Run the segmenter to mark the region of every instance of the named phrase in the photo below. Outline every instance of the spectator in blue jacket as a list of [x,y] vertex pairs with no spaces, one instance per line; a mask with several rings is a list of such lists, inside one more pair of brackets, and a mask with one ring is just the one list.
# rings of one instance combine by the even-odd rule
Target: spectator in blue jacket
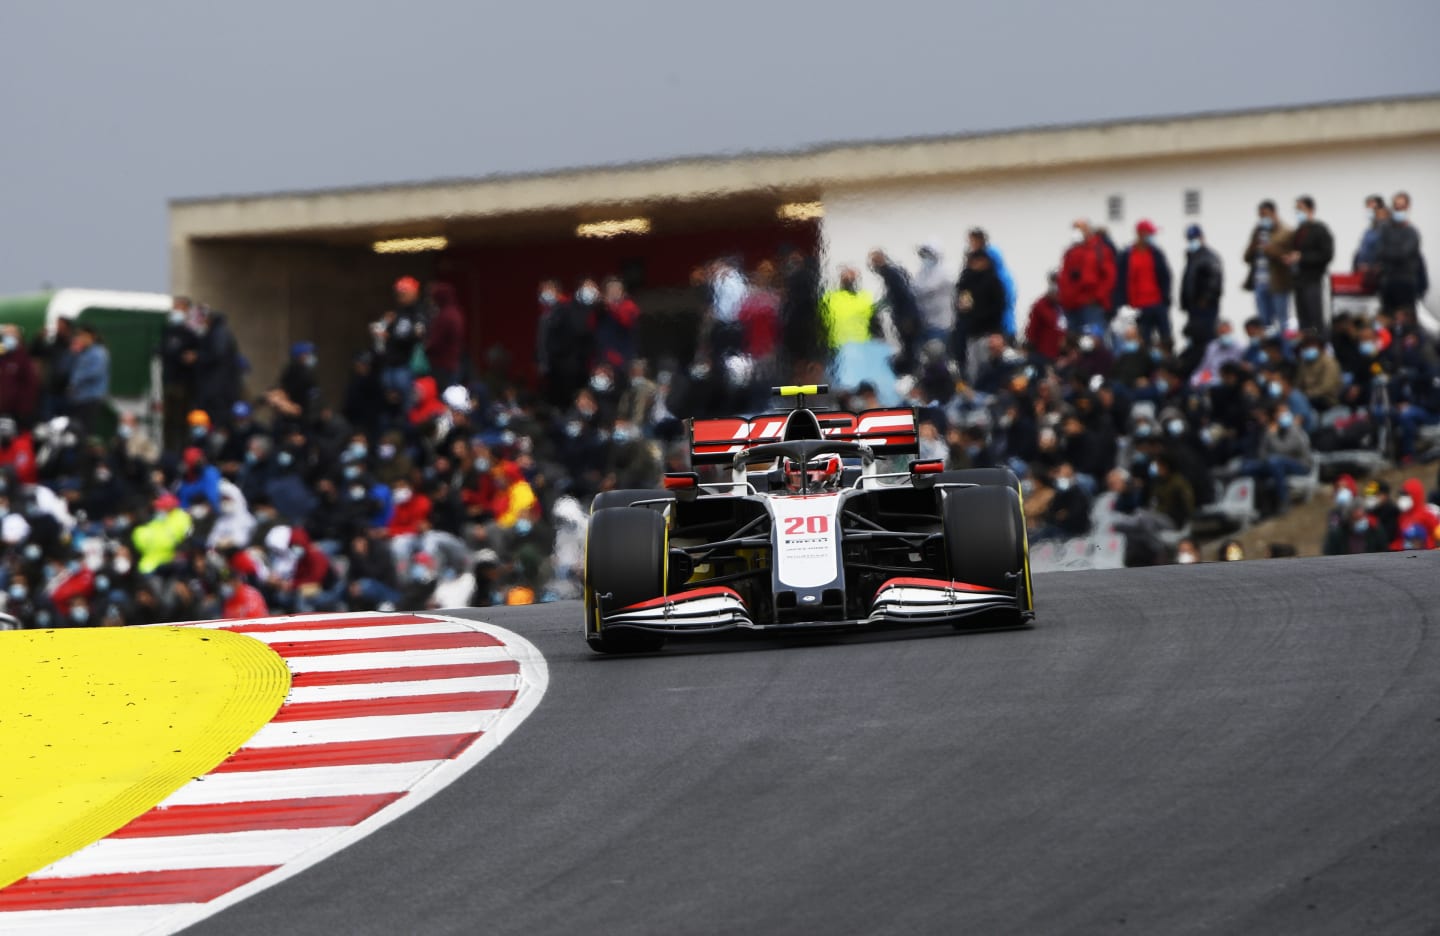
[[176,494],[181,506],[188,509],[200,504],[206,504],[212,510],[218,512],[220,508],[220,471],[209,463],[203,450],[197,447],[191,447],[184,450],[182,457],[183,469]]
[[970,230],[968,236],[970,253],[982,251],[989,255],[993,268],[1003,287],[1005,300],[1002,321],[1002,332],[1008,340],[1014,340],[1016,333],[1015,311],[1017,299],[1017,292],[1013,277],[1007,267],[1000,251],[989,242],[988,235],[983,229],[977,227]]
[[84,436],[94,428],[100,411],[109,396],[110,372],[110,357],[93,325],[80,324],[72,343],[73,358],[66,392],[69,416],[76,436]]

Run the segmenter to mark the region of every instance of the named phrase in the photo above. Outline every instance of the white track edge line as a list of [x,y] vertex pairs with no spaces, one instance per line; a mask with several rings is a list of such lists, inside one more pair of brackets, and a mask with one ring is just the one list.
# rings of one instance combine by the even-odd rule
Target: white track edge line
[[457,778],[472,768],[502,744],[535,710],[548,688],[548,666],[543,656],[531,642],[518,634],[489,624],[436,614],[438,618],[457,621],[499,639],[519,663],[525,680],[516,699],[490,729],[450,762],[452,769],[437,769],[426,775],[405,796],[344,832],[317,845],[279,868],[210,901],[166,918],[142,933],[146,936],[175,933],[292,877],[365,837],[418,806],[449,785],[451,775]]

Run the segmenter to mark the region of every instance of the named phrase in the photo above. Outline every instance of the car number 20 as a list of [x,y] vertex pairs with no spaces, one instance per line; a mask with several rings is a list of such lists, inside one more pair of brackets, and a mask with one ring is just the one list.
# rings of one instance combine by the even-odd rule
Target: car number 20
[[785,518],[785,535],[790,536],[809,534],[823,534],[828,532],[829,518],[824,515],[814,515],[810,516],[797,516]]

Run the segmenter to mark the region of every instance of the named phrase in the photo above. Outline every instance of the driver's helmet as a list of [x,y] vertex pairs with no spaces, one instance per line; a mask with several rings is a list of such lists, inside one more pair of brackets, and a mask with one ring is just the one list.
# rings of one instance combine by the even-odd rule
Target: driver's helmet
[[[785,457],[783,467],[787,489],[791,492],[799,492],[804,488],[811,491],[824,490],[837,490],[840,485],[842,470],[842,458],[837,454],[823,454],[811,458],[805,464],[804,474],[808,475],[808,479],[802,479],[801,461]],[[802,480],[809,481],[802,485]]]

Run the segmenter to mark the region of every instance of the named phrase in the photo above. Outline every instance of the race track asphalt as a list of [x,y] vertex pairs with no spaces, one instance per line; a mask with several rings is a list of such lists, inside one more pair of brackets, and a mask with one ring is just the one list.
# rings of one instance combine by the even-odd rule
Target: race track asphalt
[[1440,914],[1440,552],[1040,575],[1035,582],[1040,625],[1030,631],[957,635],[943,629],[804,642],[747,641],[676,645],[655,657],[599,658],[582,645],[576,604],[474,612],[531,639],[550,661],[550,689],[536,712],[496,753],[419,809],[306,872],[195,927],[190,933],[505,934],[594,933],[1117,933],[1356,934],[1437,932]]

